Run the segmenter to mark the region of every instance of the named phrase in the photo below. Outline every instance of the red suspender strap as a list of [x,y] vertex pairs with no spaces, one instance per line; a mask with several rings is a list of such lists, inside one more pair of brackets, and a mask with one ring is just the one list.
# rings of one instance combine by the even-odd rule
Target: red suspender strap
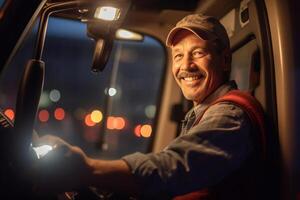
[[[263,159],[264,158],[266,154],[266,138],[265,127],[264,116],[264,112],[260,104],[250,93],[237,90],[232,90],[212,103],[210,106],[222,102],[229,102],[234,104],[239,107],[246,113],[250,120],[253,127],[252,132],[252,133],[257,135],[261,148],[262,152],[261,151]],[[256,131],[257,129],[257,132],[253,132]]]
[[231,90],[223,96],[219,98],[210,104],[203,113],[201,117],[200,116],[194,124],[194,125],[198,124],[202,118],[205,112],[212,106],[218,103],[223,102],[229,102],[239,107],[246,113],[250,120],[253,127],[252,131],[258,130],[258,134],[256,131],[256,135],[253,131],[254,136],[257,136],[258,141],[262,151],[262,157],[264,158],[266,154],[266,135],[265,131],[264,112],[260,104],[250,93],[241,91],[239,90]]

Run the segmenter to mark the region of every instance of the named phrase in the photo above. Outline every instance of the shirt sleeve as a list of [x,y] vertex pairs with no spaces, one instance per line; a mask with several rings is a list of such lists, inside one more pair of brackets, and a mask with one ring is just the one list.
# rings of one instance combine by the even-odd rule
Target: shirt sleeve
[[248,118],[242,109],[230,103],[223,102],[212,106],[207,110],[198,124],[193,127],[184,135],[178,137],[174,140],[160,153],[152,153],[148,154],[136,153],[123,157],[123,159],[128,165],[134,175],[143,187],[142,193],[146,196],[158,196],[164,194],[174,196],[183,194],[211,186],[218,183],[232,172],[240,167],[242,163],[253,150],[253,146],[250,136],[251,125]]

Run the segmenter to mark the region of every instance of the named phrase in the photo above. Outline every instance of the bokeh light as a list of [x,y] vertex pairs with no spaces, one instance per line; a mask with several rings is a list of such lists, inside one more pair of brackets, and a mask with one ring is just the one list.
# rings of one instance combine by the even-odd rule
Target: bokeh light
[[61,95],[59,90],[55,89],[53,89],[52,91],[51,89],[49,96],[50,100],[54,102],[58,102],[60,99]]
[[85,118],[85,124],[90,127],[94,126],[96,123],[93,122],[91,118],[91,114],[87,114]]
[[40,110],[38,116],[39,120],[42,122],[47,122],[49,119],[49,112],[47,110],[43,109],[44,110]]
[[91,120],[95,123],[100,123],[102,121],[103,117],[103,115],[101,111],[99,110],[94,110],[93,112],[92,110],[91,116]]
[[114,129],[121,130],[125,128],[126,124],[126,122],[124,118],[122,117],[117,117],[109,116],[107,119],[107,129],[113,130]]
[[153,119],[155,116],[156,110],[156,106],[154,105],[150,105],[146,106],[145,110],[145,114],[149,119]]
[[147,125],[144,125],[142,126],[140,132],[141,130],[141,136],[146,138],[150,137],[152,133],[152,129],[151,125],[145,124]]
[[114,88],[109,88],[108,91],[109,96],[115,96],[117,94],[117,90]]
[[10,120],[14,120],[15,115],[14,110],[10,109],[6,109],[4,112],[4,113]]
[[142,125],[137,125],[134,129],[134,133],[137,137],[141,137],[141,129]]
[[63,108],[56,108],[54,112],[54,115],[55,119],[59,120],[63,120],[65,117],[65,112]]
[[107,118],[107,129],[112,129],[110,130],[114,129],[114,117],[110,116]]
[[120,130],[124,129],[126,124],[125,121],[125,119],[121,117],[116,117],[115,120],[114,124],[115,122],[115,129]]

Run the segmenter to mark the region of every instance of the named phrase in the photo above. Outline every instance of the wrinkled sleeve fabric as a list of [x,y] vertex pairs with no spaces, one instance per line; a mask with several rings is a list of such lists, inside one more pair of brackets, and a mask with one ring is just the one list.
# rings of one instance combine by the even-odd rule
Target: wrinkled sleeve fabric
[[249,120],[244,111],[240,108],[230,103],[223,102],[212,106],[207,110],[198,124],[194,126],[184,135],[178,137],[173,141],[160,153],[152,153],[148,154],[136,153],[128,155],[122,158],[128,165],[131,171],[143,187],[142,195],[149,196],[158,196],[161,194],[167,194],[171,196],[179,195],[211,186],[216,184],[232,172],[240,167],[253,150],[253,145],[250,137],[251,125]]

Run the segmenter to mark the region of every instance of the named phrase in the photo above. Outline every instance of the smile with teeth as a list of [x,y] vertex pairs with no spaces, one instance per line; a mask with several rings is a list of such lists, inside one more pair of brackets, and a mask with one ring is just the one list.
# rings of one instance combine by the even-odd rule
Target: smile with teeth
[[188,77],[182,78],[183,80],[188,81],[192,81],[197,80],[201,78],[200,76],[191,76],[193,77]]

